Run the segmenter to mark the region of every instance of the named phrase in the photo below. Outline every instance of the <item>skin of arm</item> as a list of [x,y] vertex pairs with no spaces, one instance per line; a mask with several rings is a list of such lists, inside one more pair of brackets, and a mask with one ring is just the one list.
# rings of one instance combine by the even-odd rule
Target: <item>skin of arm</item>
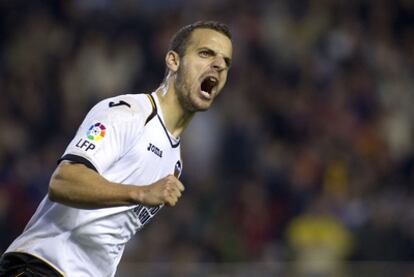
[[174,206],[184,190],[183,184],[173,175],[169,175],[152,184],[140,186],[123,184],[110,182],[95,171],[82,164],[63,161],[56,169],[50,180],[49,187],[48,196],[51,201],[60,203],[72,207],[84,209],[96,209],[110,207],[135,205],[140,204],[148,206],[154,206],[162,204],[169,206]]

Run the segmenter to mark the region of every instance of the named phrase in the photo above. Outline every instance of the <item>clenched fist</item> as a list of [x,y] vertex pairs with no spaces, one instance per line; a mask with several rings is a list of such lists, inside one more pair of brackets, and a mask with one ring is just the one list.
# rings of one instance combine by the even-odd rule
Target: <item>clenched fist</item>
[[143,205],[150,206],[156,206],[162,204],[169,206],[175,206],[178,200],[181,196],[181,194],[184,190],[184,186],[174,175],[169,175],[165,177],[150,185],[144,186],[136,187],[136,198],[138,203]]

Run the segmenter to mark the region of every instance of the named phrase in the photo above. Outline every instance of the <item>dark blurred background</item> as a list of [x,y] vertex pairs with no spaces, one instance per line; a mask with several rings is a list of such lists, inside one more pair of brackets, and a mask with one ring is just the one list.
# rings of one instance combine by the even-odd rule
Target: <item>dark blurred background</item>
[[244,276],[270,275],[293,276],[413,276],[414,242],[414,108],[414,0],[335,0],[256,1],[236,0],[138,0],[12,1],[0,0],[0,254],[19,235],[47,191],[48,180],[65,148],[88,110],[101,99],[118,94],[150,92],[156,89],[163,78],[165,53],[169,39],[179,27],[201,19],[214,19],[229,24],[234,35],[234,62],[227,85],[211,110],[196,116],[182,139],[184,170],[182,180],[188,190],[175,208],[166,208],[128,244],[117,276],[151,275]]

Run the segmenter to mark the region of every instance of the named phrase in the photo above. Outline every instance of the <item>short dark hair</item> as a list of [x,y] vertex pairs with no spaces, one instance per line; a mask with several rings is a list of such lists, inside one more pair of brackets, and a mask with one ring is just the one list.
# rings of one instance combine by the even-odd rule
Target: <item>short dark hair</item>
[[193,31],[197,29],[209,29],[214,30],[223,34],[231,40],[232,36],[228,26],[226,24],[215,21],[198,21],[194,23],[187,25],[183,27],[178,31],[175,34],[172,38],[169,45],[168,50],[169,51],[171,50],[176,52],[182,57],[185,53],[187,46],[189,40]]

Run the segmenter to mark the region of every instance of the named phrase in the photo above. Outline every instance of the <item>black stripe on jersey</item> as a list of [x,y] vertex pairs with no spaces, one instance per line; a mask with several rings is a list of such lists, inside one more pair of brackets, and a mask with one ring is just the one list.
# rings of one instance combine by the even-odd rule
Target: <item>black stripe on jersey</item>
[[153,95],[148,94],[147,95],[151,103],[152,107],[153,108],[151,113],[146,120],[145,125],[157,114],[157,107],[155,103],[155,101],[152,96]]
[[180,144],[180,141],[179,141],[175,144],[173,143],[167,130],[162,120],[158,114],[157,111],[158,111],[157,108],[156,103],[152,95],[151,94],[147,94],[148,97],[152,105],[153,109],[152,113],[150,115],[147,119],[145,125],[146,125],[156,114],[167,136],[172,147],[175,148]]
[[180,140],[175,144],[173,143],[169,134],[162,120],[158,114],[157,115],[157,116],[165,132],[172,147],[175,148],[179,146],[180,142]]
[[[38,276],[61,277],[65,276],[49,262],[44,259],[40,258],[28,253],[13,251],[14,252],[9,252],[0,257],[0,272],[1,276],[34,276],[33,272],[37,272],[36,275]],[[19,272],[21,274],[15,274]]]
[[87,159],[81,156],[76,155],[72,154],[67,154],[60,158],[57,163],[59,163],[58,164],[64,160],[70,161],[76,163],[80,163],[93,170],[97,172],[98,172],[94,165]]

